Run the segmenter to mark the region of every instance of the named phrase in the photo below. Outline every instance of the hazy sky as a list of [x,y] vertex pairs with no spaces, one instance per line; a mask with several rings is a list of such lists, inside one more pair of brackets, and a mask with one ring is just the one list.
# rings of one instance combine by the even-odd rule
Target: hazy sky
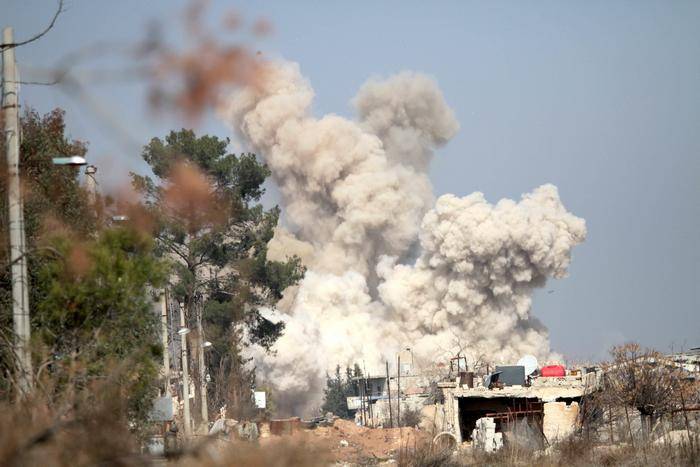
[[[272,1],[244,2],[213,1],[206,21],[217,28],[224,13],[234,7],[249,22],[262,17],[273,23],[273,35],[254,42],[249,34],[221,36],[227,40],[245,41],[266,54],[297,61],[317,92],[316,113],[353,114],[348,102],[367,77],[414,69],[435,76],[462,126],[460,132],[447,147],[439,151],[430,171],[436,194],[482,192],[493,202],[503,197],[517,197],[545,182],[556,184],[566,208],[587,221],[589,235],[585,244],[576,248],[569,278],[548,284],[534,299],[534,312],[550,329],[553,348],[574,359],[603,357],[610,345],[631,339],[661,349],[700,346],[700,62],[700,2],[694,1],[554,1],[409,2]],[[90,89],[132,133],[137,148],[122,144],[81,104],[55,88],[22,86],[21,101],[44,112],[58,106],[67,110],[70,135],[90,141],[90,158],[98,164],[103,185],[121,184],[129,170],[144,170],[137,146],[184,123],[149,115],[140,86],[107,84]],[[54,64],[61,56],[87,43],[142,37],[149,19],[157,18],[172,31],[180,31],[181,1],[68,0],[68,9],[45,39],[17,50],[17,58],[27,78],[27,66],[44,67]],[[1,24],[14,26],[17,39],[25,38],[45,26],[56,3],[49,0],[0,0]],[[200,130],[228,137],[225,127],[211,118],[202,123]],[[101,64],[114,65],[108,57]]]

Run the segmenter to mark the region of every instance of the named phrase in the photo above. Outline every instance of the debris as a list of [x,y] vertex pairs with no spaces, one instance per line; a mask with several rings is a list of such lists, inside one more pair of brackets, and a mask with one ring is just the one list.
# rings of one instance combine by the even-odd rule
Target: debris
[[239,439],[247,441],[254,442],[259,439],[259,432],[256,422],[242,422],[236,425],[236,434]]
[[472,433],[472,438],[474,442],[474,447],[488,453],[498,451],[503,445],[503,433],[496,433],[496,425],[494,419],[490,417],[483,417],[477,420],[475,428]]

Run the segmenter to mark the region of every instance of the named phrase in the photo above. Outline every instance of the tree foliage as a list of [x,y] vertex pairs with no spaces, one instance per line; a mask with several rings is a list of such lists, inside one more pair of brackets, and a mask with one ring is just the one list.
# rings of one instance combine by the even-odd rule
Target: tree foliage
[[[43,233],[69,229],[81,235],[86,235],[94,229],[96,224],[96,215],[88,205],[86,195],[78,181],[78,168],[53,166],[52,157],[64,155],[75,155],[84,156],[87,149],[87,143],[69,139],[65,134],[64,111],[57,109],[43,116],[31,109],[26,111],[21,120],[20,165],[24,212],[26,243],[28,252],[30,283],[36,283],[36,274],[44,257],[33,254],[40,245]],[[9,242],[5,240],[0,248],[0,285],[0,303],[6,319],[6,314],[11,308],[11,281],[9,264]],[[0,171],[0,234],[4,240],[8,238],[7,167],[3,162]],[[30,302],[36,302],[37,298],[35,289],[30,288]],[[4,138],[0,143],[4,154]]]
[[[155,256],[152,240],[146,232],[129,227],[109,227],[105,221],[102,203],[92,205],[80,184],[77,168],[52,165],[52,157],[85,154],[88,144],[70,139],[66,134],[63,110],[55,110],[43,116],[29,109],[21,119],[20,166],[24,199],[24,213],[26,230],[33,357],[42,388],[50,387],[49,399],[64,391],[90,391],[93,382],[109,377],[118,380],[131,422],[144,421],[158,384],[158,368],[162,351],[159,337],[158,318],[153,309],[149,288],[161,283],[165,275],[164,264]],[[11,350],[12,333],[11,282],[7,242],[3,242],[0,275],[0,295],[3,344],[3,392],[9,392],[13,362]],[[0,205],[3,218],[1,235],[7,239],[6,176],[0,177]]]
[[267,244],[272,237],[279,217],[279,208],[264,210],[259,201],[264,192],[263,182],[271,173],[253,154],[235,155],[227,151],[229,140],[207,135],[198,136],[191,130],[170,131],[166,138],[153,138],[144,148],[142,156],[152,169],[155,178],[132,174],[133,185],[145,196],[146,203],[157,222],[156,235],[159,253],[172,261],[174,273],[170,279],[173,295],[185,308],[188,320],[193,323],[199,315],[203,320],[207,338],[214,344],[211,360],[216,394],[235,405],[252,384],[252,372],[246,370],[239,351],[243,347],[241,325],[245,330],[245,334],[252,342],[269,348],[283,330],[283,324],[267,320],[260,312],[260,308],[273,306],[282,296],[283,290],[301,278],[303,269],[298,257],[285,262],[268,261]]
[[[38,272],[38,282],[35,286],[43,298],[34,305],[35,337],[52,352],[48,360],[56,374],[63,372],[67,383],[83,386],[92,380],[101,379],[121,363],[130,362],[121,371],[119,378],[123,398],[128,402],[129,420],[145,422],[153,399],[157,394],[159,372],[162,356],[160,317],[154,312],[153,299],[147,288],[161,285],[165,270],[162,263],[154,256],[152,239],[137,230],[126,227],[103,229],[95,238],[78,241],[62,236],[55,237],[50,241],[59,257],[46,261]],[[77,363],[81,371],[75,373]]]
[[[95,228],[96,216],[87,203],[86,194],[79,185],[77,168],[53,166],[52,157],[64,155],[85,155],[88,144],[68,138],[65,133],[64,112],[58,108],[43,116],[29,108],[21,118],[20,159],[21,187],[23,196],[29,288],[29,301],[32,308],[43,299],[41,291],[31,285],[39,283],[38,273],[45,263],[52,260],[51,255],[37,254],[46,246],[41,243],[47,232],[70,231],[84,236]],[[0,236],[3,240],[0,246],[0,328],[2,332],[3,344],[0,350],[0,363],[3,375],[0,391],[9,392],[14,359],[11,349],[12,341],[12,282],[10,265],[7,192],[7,165],[3,162],[0,166]],[[3,137],[0,143],[3,155],[5,151]]]
[[345,374],[341,374],[340,365],[336,366],[335,372],[333,376],[327,374],[326,388],[324,390],[324,401],[321,409],[323,413],[330,412],[339,417],[346,419],[352,418],[353,412],[348,409],[347,401],[347,397],[356,396],[359,394],[359,382],[353,378],[362,377],[362,371],[356,363],[353,369],[346,367]]

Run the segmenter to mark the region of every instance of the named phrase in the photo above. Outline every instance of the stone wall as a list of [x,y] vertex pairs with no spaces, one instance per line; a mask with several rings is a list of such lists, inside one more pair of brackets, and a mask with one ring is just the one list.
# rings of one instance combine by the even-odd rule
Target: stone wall
[[573,402],[569,405],[565,402],[546,402],[544,406],[543,431],[547,440],[551,443],[561,440],[573,433],[576,427],[579,411],[579,406],[577,402]]

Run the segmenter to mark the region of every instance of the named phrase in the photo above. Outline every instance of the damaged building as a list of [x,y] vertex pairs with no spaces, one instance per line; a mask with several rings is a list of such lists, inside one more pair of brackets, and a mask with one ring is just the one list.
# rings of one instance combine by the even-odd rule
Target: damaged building
[[[357,383],[357,393],[347,398],[348,409],[354,411],[356,421],[359,425],[374,427],[388,427],[411,424],[407,419],[407,413],[418,414],[418,419],[426,406],[434,405],[436,393],[435,375],[422,372],[414,365],[412,350],[408,348],[398,354],[396,367],[387,365],[385,372],[370,373],[354,379]],[[440,391],[436,394],[441,397]]]
[[[578,417],[580,403],[583,397],[597,389],[600,381],[601,372],[594,369],[566,370],[562,367],[546,367],[536,375],[526,376],[522,366],[497,367],[495,372],[485,377],[483,382],[472,375],[463,373],[454,380],[437,383],[443,392],[444,398],[442,409],[444,413],[442,430],[453,434],[458,442],[471,440],[478,421],[484,418],[493,419],[496,434],[505,430],[511,425],[524,420],[540,429],[546,440],[553,441],[569,435],[575,428]],[[560,370],[551,375],[546,372],[547,368],[554,368]],[[506,374],[506,378],[493,381],[494,375],[498,376]]]
[[[531,362],[527,365],[498,366],[483,376],[467,370],[466,359],[453,358],[442,370],[450,375],[438,382],[434,375],[423,374],[410,365],[400,365],[395,373],[358,378],[358,394],[347,398],[348,408],[355,411],[356,423],[367,426],[397,426],[405,422],[407,412],[420,413],[421,425],[437,433],[451,434],[457,442],[486,440],[498,447],[502,432],[509,431],[519,422],[523,421],[543,435],[547,443],[562,439],[574,431],[579,418],[579,408],[583,398],[599,388],[603,372],[595,368],[569,369],[557,365],[540,368]],[[488,431],[488,435],[477,433],[480,429]],[[404,361],[411,357],[403,352]]]

